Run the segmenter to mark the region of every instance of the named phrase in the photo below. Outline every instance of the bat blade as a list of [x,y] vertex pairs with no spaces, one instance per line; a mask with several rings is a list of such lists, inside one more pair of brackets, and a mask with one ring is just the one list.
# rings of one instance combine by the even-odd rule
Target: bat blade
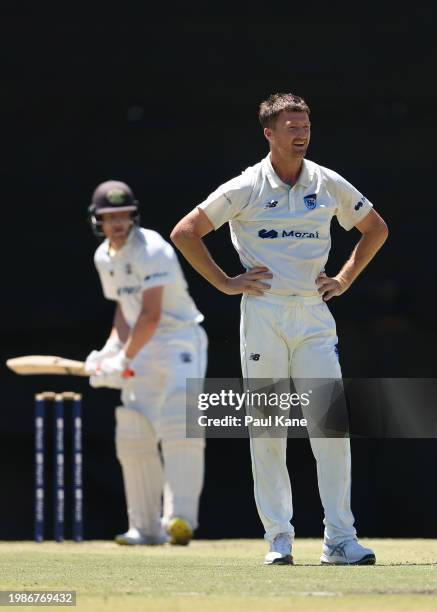
[[8,359],[6,362],[7,367],[17,374],[24,375],[45,375],[43,374],[60,375],[89,376],[84,369],[84,362],[64,358],[59,356],[39,355],[29,355]]

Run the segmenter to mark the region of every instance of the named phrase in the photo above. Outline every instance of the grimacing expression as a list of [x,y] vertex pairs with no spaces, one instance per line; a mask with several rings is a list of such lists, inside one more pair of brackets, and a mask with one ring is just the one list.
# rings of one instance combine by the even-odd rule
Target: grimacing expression
[[284,156],[289,157],[304,158],[310,141],[310,121],[307,112],[296,112],[284,110],[279,114],[273,127],[269,128],[264,128],[264,134],[270,144],[270,148],[275,151]]
[[119,211],[121,212],[113,211],[115,212],[105,213],[101,215],[102,223],[102,229],[106,237],[110,240],[121,240],[126,239],[133,224],[132,217],[132,213],[129,211]]

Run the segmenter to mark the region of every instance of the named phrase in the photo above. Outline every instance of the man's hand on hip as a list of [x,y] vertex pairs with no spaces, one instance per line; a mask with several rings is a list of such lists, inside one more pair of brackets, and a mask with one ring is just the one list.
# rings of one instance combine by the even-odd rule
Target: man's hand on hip
[[348,287],[345,282],[338,277],[329,277],[324,273],[320,273],[316,279],[315,282],[319,293],[322,297],[325,302],[326,302],[335,296],[339,296],[346,291]]
[[271,285],[260,281],[273,278],[273,274],[267,269],[269,268],[259,266],[235,277],[226,279],[223,286],[219,287],[222,292],[228,295],[235,295],[243,293],[256,296],[262,296],[264,292],[271,288]]

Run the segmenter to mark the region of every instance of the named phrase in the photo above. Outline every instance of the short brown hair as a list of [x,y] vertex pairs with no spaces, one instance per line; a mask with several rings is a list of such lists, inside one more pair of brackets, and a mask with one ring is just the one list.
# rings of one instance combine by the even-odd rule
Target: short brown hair
[[259,119],[263,128],[268,127],[273,127],[279,114],[284,110],[295,112],[306,112],[309,116],[310,110],[304,99],[291,93],[276,93],[269,96],[267,100],[263,101],[260,105],[259,110]]

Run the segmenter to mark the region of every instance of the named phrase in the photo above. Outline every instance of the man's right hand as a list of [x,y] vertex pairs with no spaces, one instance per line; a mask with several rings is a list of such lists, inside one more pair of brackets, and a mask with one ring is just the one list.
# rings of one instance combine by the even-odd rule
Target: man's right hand
[[120,341],[113,338],[109,338],[103,348],[98,351],[94,350],[90,353],[86,359],[84,368],[87,373],[91,375],[95,374],[100,368],[104,359],[110,358],[116,355],[121,349],[123,345]]
[[262,296],[264,292],[271,288],[271,285],[261,281],[273,278],[272,273],[265,267],[259,266],[235,277],[227,278],[219,289],[224,293],[228,295],[236,295],[241,293],[245,293],[249,295]]
[[108,388],[121,389],[125,386],[127,379],[122,376],[119,372],[114,372],[111,374],[105,375],[97,374],[91,375],[89,381],[91,387],[95,388],[108,387]]

